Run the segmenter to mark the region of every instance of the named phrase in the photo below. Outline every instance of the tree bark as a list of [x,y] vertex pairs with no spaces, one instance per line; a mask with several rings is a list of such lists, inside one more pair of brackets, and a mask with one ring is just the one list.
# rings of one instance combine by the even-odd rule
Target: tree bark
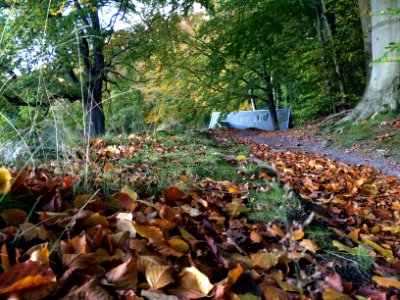
[[369,79],[371,71],[371,67],[370,65],[372,61],[372,51],[371,28],[371,11],[370,0],[358,0],[360,20],[363,34],[364,47],[365,57],[365,67],[367,79]]
[[371,70],[371,75],[362,99],[350,115],[339,122],[368,118],[377,112],[385,112],[391,110],[398,110],[400,102],[400,62],[394,59],[400,55],[396,52],[387,53],[386,47],[391,43],[398,43],[400,40],[400,17],[396,14],[389,14],[388,9],[398,9],[400,6],[400,0],[392,0],[388,1],[376,0],[371,0],[371,21],[372,29],[371,33],[372,41],[372,61],[382,58],[385,54],[387,58],[384,62],[374,63]]
[[269,76],[264,76],[264,82],[268,91],[268,92],[267,96],[265,100],[267,104],[271,117],[271,119],[273,123],[274,130],[280,131],[279,123],[276,111],[276,108],[274,100],[273,89],[271,78],[271,76],[267,75]]

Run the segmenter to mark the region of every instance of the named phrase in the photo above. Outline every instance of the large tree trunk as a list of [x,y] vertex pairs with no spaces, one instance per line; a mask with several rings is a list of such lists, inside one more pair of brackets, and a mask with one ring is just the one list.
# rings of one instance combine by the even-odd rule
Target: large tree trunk
[[396,14],[390,14],[387,10],[400,8],[400,0],[371,0],[371,21],[372,29],[371,33],[372,41],[372,60],[376,60],[387,55],[388,61],[376,63],[372,65],[371,75],[362,99],[350,115],[341,121],[355,120],[368,118],[377,112],[383,112],[391,110],[398,110],[400,101],[400,62],[394,60],[400,53],[394,52],[388,54],[385,48],[391,43],[398,43],[400,40],[400,17]]
[[87,98],[84,101],[86,132],[85,134],[89,137],[96,137],[104,134],[105,130],[105,120],[103,108],[102,103],[102,78],[97,80],[89,83],[89,86]]

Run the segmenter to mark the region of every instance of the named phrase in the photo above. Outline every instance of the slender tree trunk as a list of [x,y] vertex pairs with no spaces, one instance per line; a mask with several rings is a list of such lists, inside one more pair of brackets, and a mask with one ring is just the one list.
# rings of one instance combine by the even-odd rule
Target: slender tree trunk
[[357,119],[366,119],[377,112],[382,112],[399,109],[400,105],[400,62],[395,60],[400,55],[396,51],[388,54],[386,47],[391,43],[398,43],[400,40],[400,17],[396,14],[390,14],[387,10],[400,8],[400,0],[371,0],[371,20],[372,30],[371,34],[372,40],[372,61],[376,60],[385,56],[385,62],[374,63],[372,66],[371,75],[362,99],[353,111],[351,115],[341,120],[340,122]]
[[365,68],[366,72],[365,73],[367,77],[367,83],[370,76],[371,71],[371,67],[370,65],[372,61],[372,51],[371,28],[371,11],[370,0],[358,0],[360,19],[363,35],[364,46],[365,58]]
[[268,90],[268,93],[266,98],[265,101],[267,104],[271,117],[273,124],[274,130],[280,130],[279,123],[276,111],[276,108],[274,100],[273,89],[272,85],[271,76],[267,75],[268,76],[264,76],[264,81],[265,85]]
[[102,96],[105,66],[105,61],[103,52],[104,42],[100,36],[101,30],[100,23],[97,10],[90,13],[92,30],[98,34],[92,34],[91,42],[92,44],[93,62],[90,66],[90,73],[88,87],[88,93],[84,102],[85,116],[87,135],[90,137],[96,137],[105,133],[105,117],[103,109]]

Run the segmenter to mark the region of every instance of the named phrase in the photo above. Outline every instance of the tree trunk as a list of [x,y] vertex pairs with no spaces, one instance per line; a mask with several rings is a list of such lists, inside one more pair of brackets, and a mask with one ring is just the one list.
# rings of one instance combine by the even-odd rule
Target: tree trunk
[[367,81],[368,82],[370,75],[371,71],[371,67],[370,65],[372,61],[372,51],[371,28],[371,11],[370,0],[358,0],[359,8],[360,19],[363,35],[364,46],[365,58],[365,66]]
[[273,89],[272,85],[271,76],[264,76],[264,82],[268,90],[268,94],[266,99],[265,100],[265,101],[267,104],[271,117],[273,123],[274,129],[275,130],[279,131],[280,130],[279,123],[277,116],[275,103],[274,100]]
[[350,115],[339,122],[353,120],[366,119],[377,112],[383,112],[391,110],[396,110],[399,108],[400,86],[400,62],[394,60],[399,55],[396,51],[388,54],[385,48],[391,43],[398,43],[400,40],[400,17],[396,14],[392,14],[388,13],[388,9],[398,9],[400,6],[400,0],[371,0],[371,21],[372,29],[371,33],[372,41],[372,60],[377,60],[387,54],[388,61],[376,63],[372,65],[371,75],[362,99]]
[[105,133],[105,120],[103,108],[102,103],[102,79],[98,79],[93,82],[90,82],[89,85],[88,94],[86,99],[84,99],[84,103],[86,131],[86,135],[91,138],[99,136]]

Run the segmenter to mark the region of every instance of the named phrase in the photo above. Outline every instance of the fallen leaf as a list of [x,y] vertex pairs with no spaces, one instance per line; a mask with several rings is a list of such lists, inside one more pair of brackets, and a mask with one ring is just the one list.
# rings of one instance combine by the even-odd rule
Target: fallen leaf
[[24,211],[20,209],[7,209],[3,211],[1,215],[4,221],[9,225],[19,225],[23,223],[24,223],[27,218],[27,213]]
[[91,280],[84,284],[79,286],[75,286],[69,291],[67,295],[60,299],[61,300],[68,300],[85,299],[108,300],[112,300],[114,299],[105,289],[100,286],[100,282],[99,284],[96,279],[91,279]]
[[179,276],[180,276],[180,282],[182,286],[187,288],[189,289],[193,289],[199,292],[204,295],[208,295],[208,293],[212,290],[214,286],[210,282],[207,276],[194,267],[188,267],[183,269]]
[[370,246],[375,249],[375,250],[386,258],[390,259],[394,258],[393,253],[392,251],[384,248],[374,242],[362,237],[361,239],[363,243],[364,243]]
[[151,239],[155,241],[162,241],[164,238],[164,236],[162,232],[159,227],[147,225],[133,224],[134,227],[136,231],[140,236]]
[[186,254],[190,249],[188,243],[181,239],[178,239],[174,238],[167,241],[168,245],[175,250],[184,254]]
[[341,292],[335,289],[330,288],[328,289],[323,290],[322,295],[322,299],[325,300],[350,300],[354,299],[352,297]]
[[151,292],[146,290],[142,290],[141,292],[141,296],[146,298],[150,300],[179,300],[179,298],[177,297],[172,295],[168,295]]
[[300,243],[301,246],[310,251],[314,253],[316,253],[316,251],[320,250],[320,247],[314,241],[307,239],[303,239]]
[[123,263],[107,272],[105,276],[108,282],[114,284],[116,289],[135,290],[137,283],[137,258],[133,258]]
[[184,193],[179,189],[175,186],[171,186],[167,188],[164,194],[165,200],[167,201],[174,202],[180,199],[185,196],[185,193]]
[[0,168],[0,195],[5,194],[9,192],[11,188],[11,176],[10,172],[6,169],[4,168]]
[[152,290],[157,290],[162,288],[173,282],[174,282],[174,280],[171,275],[172,275],[172,270],[169,266],[157,265],[150,265],[146,268],[145,275],[146,279],[148,283],[149,283]]
[[4,273],[0,274],[0,294],[4,294],[9,293],[20,291],[26,289],[32,288],[51,283],[56,281],[56,276],[51,269],[47,266],[38,261],[27,261],[23,263],[18,263],[7,269]]
[[253,267],[257,267],[263,269],[263,270],[267,270],[274,266],[278,264],[278,259],[279,261],[280,254],[270,253],[254,253],[250,255]]
[[394,278],[390,278],[377,276],[373,276],[372,279],[373,280],[379,284],[380,286],[389,287],[394,287],[398,289],[400,289],[400,281]]
[[273,286],[265,284],[260,284],[261,290],[262,288],[263,295],[266,300],[289,300],[292,298],[286,292]]

